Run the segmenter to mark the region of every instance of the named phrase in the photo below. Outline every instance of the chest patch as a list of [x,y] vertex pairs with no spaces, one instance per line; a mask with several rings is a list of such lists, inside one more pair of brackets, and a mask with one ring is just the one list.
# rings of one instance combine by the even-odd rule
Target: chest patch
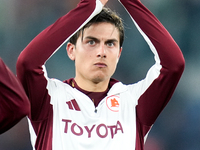
[[112,111],[117,112],[119,111],[120,102],[119,101],[120,97],[118,96],[112,95],[114,96],[111,96],[107,97],[106,102],[107,107]]

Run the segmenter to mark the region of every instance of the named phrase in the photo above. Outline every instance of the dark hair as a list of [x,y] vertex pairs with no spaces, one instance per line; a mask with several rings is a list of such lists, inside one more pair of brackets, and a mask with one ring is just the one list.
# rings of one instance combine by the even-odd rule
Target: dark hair
[[120,47],[122,46],[124,39],[124,28],[122,20],[115,12],[108,8],[105,8],[105,6],[99,14],[98,14],[87,23],[83,28],[78,31],[70,38],[69,42],[75,45],[77,41],[78,37],[79,37],[81,32],[83,33],[84,29],[89,27],[93,24],[105,22],[113,24],[118,30],[119,32],[120,43]]

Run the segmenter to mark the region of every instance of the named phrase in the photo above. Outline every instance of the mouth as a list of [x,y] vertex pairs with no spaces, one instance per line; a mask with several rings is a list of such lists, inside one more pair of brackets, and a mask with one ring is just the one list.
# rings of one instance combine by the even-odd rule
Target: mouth
[[100,63],[95,63],[94,65],[100,68],[106,68],[108,66],[104,63],[102,63],[98,62]]

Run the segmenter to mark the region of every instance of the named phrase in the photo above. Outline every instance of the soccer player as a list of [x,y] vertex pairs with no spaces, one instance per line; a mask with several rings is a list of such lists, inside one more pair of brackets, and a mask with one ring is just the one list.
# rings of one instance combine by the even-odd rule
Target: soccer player
[[[111,77],[114,73],[122,51],[122,45],[124,37],[124,31],[122,22],[120,18],[108,8],[103,8],[108,0],[81,0],[77,7],[66,14],[44,30],[30,42],[30,44],[23,50],[18,59],[17,66],[17,73],[31,102],[30,131],[33,147],[37,150],[120,150],[124,149],[129,150],[142,150],[147,135],[158,116],[170,99],[176,87],[184,69],[184,59],[181,51],[178,46],[168,32],[150,11],[138,0],[120,0],[120,2],[125,8],[140,32],[148,44],[154,55],[155,63],[149,70],[145,78],[139,82],[127,85]],[[46,70],[44,66],[45,62],[68,40],[67,49],[68,57],[75,62],[75,77],[64,81],[48,78]]]
[[16,77],[11,71],[4,63],[2,59],[0,57],[0,134],[4,133],[6,131],[12,127],[16,124],[24,117],[27,115],[28,115],[30,108],[30,104],[25,92],[21,84]]

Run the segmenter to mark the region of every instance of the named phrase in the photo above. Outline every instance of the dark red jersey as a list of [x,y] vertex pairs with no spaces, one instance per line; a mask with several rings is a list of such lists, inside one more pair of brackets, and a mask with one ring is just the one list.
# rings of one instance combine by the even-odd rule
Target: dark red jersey
[[16,77],[11,71],[4,63],[0,57],[0,134],[6,131],[16,124],[17,123],[24,117],[29,114],[30,106],[29,101],[27,97],[21,84]]

